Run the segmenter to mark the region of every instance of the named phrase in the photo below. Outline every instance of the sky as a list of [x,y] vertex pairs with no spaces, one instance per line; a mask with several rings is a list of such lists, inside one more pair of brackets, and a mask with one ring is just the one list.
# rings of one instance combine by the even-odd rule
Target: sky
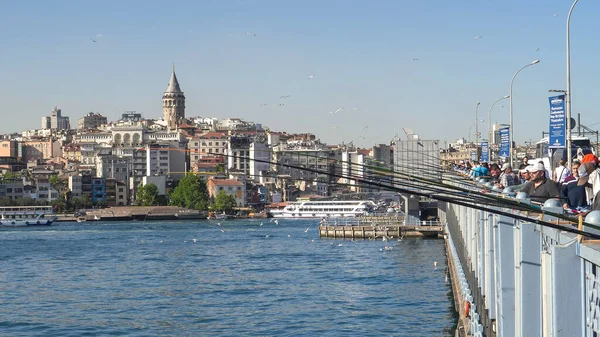
[[[80,118],[92,110],[116,121],[124,111],[136,111],[148,118],[162,118],[162,94],[166,90],[173,63],[186,100],[186,115],[219,118],[236,117],[262,124],[274,131],[313,133],[325,143],[353,142],[361,147],[388,142],[396,136],[405,137],[403,129],[410,129],[421,138],[453,142],[460,138],[475,140],[476,113],[481,121],[477,127],[485,139],[489,123],[509,123],[509,99],[496,103],[489,118],[491,103],[508,94],[511,80],[517,69],[539,58],[541,62],[518,73],[513,86],[513,115],[515,142],[537,141],[548,128],[550,89],[566,89],[566,19],[572,0],[446,0],[412,1],[292,0],[138,1],[2,1],[0,2],[0,98],[2,102],[0,133],[17,132],[41,127],[41,119],[57,105],[75,126]],[[597,14],[600,10],[600,1],[579,1],[571,17],[571,76],[573,117],[594,129],[600,128],[600,114],[595,113],[596,83],[600,76]]]

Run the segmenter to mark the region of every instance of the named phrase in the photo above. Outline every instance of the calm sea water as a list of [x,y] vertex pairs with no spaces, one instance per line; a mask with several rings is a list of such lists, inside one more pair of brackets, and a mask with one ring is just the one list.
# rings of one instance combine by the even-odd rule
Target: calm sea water
[[298,220],[280,220],[278,225],[265,221],[226,221],[188,222],[65,223],[49,227],[0,229],[0,335],[7,336],[452,336],[456,318],[453,312],[450,284],[445,281],[446,266],[443,240],[406,239],[392,242],[319,239],[318,221]]

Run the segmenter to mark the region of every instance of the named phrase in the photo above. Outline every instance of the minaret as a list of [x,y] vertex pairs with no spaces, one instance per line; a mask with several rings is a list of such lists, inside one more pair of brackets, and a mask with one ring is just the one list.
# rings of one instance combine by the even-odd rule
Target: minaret
[[167,123],[167,127],[169,131],[176,129],[181,120],[185,118],[185,95],[181,90],[177,79],[173,64],[172,74],[167,89],[163,95],[163,111],[164,119]]

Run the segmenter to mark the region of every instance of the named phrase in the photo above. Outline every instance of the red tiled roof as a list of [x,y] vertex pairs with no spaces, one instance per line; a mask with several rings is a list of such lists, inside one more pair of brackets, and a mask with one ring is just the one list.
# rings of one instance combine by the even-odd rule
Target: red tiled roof
[[222,139],[226,139],[227,137],[227,135],[225,133],[221,132],[209,132],[204,134],[198,135],[195,137],[193,138],[202,139],[209,139],[213,138]]
[[210,179],[214,185],[219,186],[242,186],[244,185],[240,182],[236,180],[232,179]]

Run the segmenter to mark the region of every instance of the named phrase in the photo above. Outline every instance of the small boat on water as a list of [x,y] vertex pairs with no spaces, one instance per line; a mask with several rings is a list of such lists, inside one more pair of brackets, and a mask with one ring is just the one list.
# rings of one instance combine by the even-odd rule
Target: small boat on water
[[0,227],[19,227],[45,225],[51,225],[54,219],[54,215],[52,206],[4,206],[0,208]]
[[206,218],[209,220],[222,220],[229,219],[234,217],[233,215],[229,215],[223,212],[224,213],[210,213],[208,217]]

